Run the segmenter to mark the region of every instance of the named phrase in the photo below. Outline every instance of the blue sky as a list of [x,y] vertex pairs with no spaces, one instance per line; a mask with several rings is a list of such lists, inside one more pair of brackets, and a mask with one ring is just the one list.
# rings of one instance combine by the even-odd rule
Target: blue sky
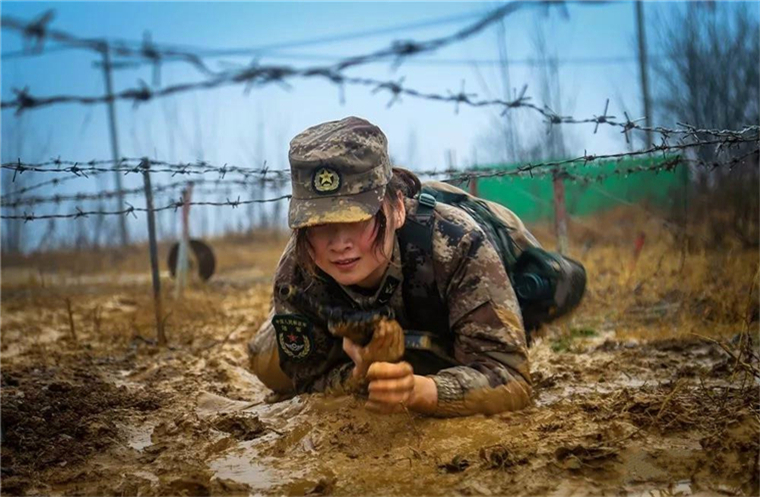
[[[483,13],[497,5],[492,3],[194,3],[69,3],[3,2],[3,14],[28,19],[51,7],[58,13],[52,26],[83,36],[141,40],[144,31],[150,31],[155,42],[210,47],[247,47],[418,22],[434,18]],[[259,121],[266,122],[269,163],[280,164],[285,156],[284,142],[301,129],[318,122],[353,114],[364,116],[385,129],[395,157],[406,164],[411,131],[416,132],[419,167],[444,166],[445,149],[454,148],[458,163],[470,163],[478,137],[488,126],[487,111],[462,108],[457,116],[452,105],[404,99],[402,104],[387,108],[388,94],[372,94],[368,88],[348,88],[346,105],[339,105],[337,88],[326,83],[298,80],[288,92],[274,85],[243,95],[241,87],[202,92],[171,99],[187,114],[198,112],[214,141],[202,147],[207,160],[233,162],[246,160],[238,142],[255,139]],[[506,19],[509,58],[522,59],[534,57],[530,32],[536,22],[543,22],[554,31],[547,36],[560,57],[632,56],[633,10],[629,4],[569,7],[570,19],[563,22],[556,13],[534,19],[537,9],[527,9]],[[69,51],[3,63],[2,96],[7,99],[13,87],[29,85],[33,94],[97,94],[103,91],[102,74],[90,66],[97,56],[85,52]],[[108,140],[102,138],[104,111],[67,104],[56,109],[35,111],[31,121],[41,120],[53,128],[55,148],[63,156],[109,156]],[[561,77],[563,89],[575,103],[573,112],[588,115],[602,111],[605,98],[621,88],[635,91],[635,64],[598,67],[563,67]],[[463,79],[467,90],[486,96],[470,65],[419,65],[409,61],[394,73],[386,62],[352,70],[351,74],[387,79],[404,77],[409,87],[445,94],[459,89]],[[157,101],[134,110],[129,103],[119,105],[118,113],[123,154],[144,155],[169,146],[157,136],[165,112]],[[290,53],[344,56],[376,50],[399,38],[424,39],[446,34],[474,20],[470,19],[428,29],[294,49]],[[465,42],[440,51],[434,57],[446,59],[497,59],[496,38],[493,28]],[[535,100],[537,89],[531,67],[516,66],[511,69],[512,86],[519,88],[526,84]],[[193,70],[177,63],[162,67],[163,84],[196,78]],[[151,82],[151,69],[122,71],[115,78],[116,89],[134,86],[139,78]],[[484,65],[480,71],[490,88],[498,88],[499,80],[495,66]],[[15,50],[22,46],[17,34],[3,32],[3,50]],[[262,58],[262,62],[280,62],[296,65],[325,64],[321,61]],[[175,150],[173,160],[193,160],[199,150]],[[613,144],[598,137],[586,137],[594,142],[608,150]],[[226,59],[244,65],[247,59]]]
[[[352,115],[362,116],[379,125],[388,136],[391,153],[397,163],[414,169],[445,168],[448,151],[453,151],[458,167],[489,160],[491,153],[485,139],[499,115],[497,110],[461,108],[456,115],[453,105],[403,97],[400,103],[388,108],[389,95],[362,87],[347,87],[345,105],[339,103],[337,88],[323,81],[289,80],[290,90],[274,85],[253,89],[246,96],[241,86],[185,94],[133,107],[131,103],[117,104],[121,156],[149,156],[171,161],[206,160],[216,164],[259,165],[264,159],[273,168],[287,168],[287,143],[296,133],[313,124]],[[501,4],[493,2],[406,3],[170,2],[1,2],[2,14],[28,20],[51,7],[57,12],[52,27],[86,37],[141,40],[147,30],[155,43],[210,48],[244,48],[349,33],[362,32],[444,18],[460,18],[459,22],[339,42],[283,49],[261,57],[260,62],[307,66],[328,64],[318,56],[349,56],[383,48],[396,39],[423,40],[451,33]],[[602,112],[606,98],[610,98],[610,114],[622,115],[622,105],[635,117],[642,115],[635,47],[635,10],[631,2],[591,5],[569,4],[566,19],[554,8],[546,16],[540,8],[523,9],[505,20],[508,57],[517,61],[535,57],[534,32],[543,28],[549,48],[561,59],[621,57],[619,64],[561,65],[559,71],[562,113],[586,118]],[[2,160],[40,161],[53,156],[76,160],[111,157],[105,105],[85,106],[73,104],[28,111],[20,123],[11,110],[2,111]],[[388,63],[377,63],[350,70],[347,74],[395,81],[403,76],[405,86],[441,94],[459,90],[463,79],[467,90],[483,97],[501,95],[498,66],[479,63],[477,72],[470,61],[498,59],[496,30],[491,28],[470,39],[421,58],[457,62],[444,64],[406,62],[394,71]],[[71,50],[2,61],[2,100],[13,98],[12,88],[28,86],[33,95],[75,94],[96,95],[104,93],[102,72],[91,65],[100,57],[86,51]],[[627,146],[617,130],[603,128],[594,136],[592,125],[564,127],[570,154],[618,152]],[[519,89],[526,83],[535,102],[541,103],[536,68],[516,63],[510,66],[511,87]],[[183,63],[163,64],[160,81],[164,85],[200,79],[196,71]],[[113,81],[117,90],[136,86],[139,79],[152,83],[152,70],[148,67],[117,72]],[[540,139],[545,132],[536,115],[519,111],[513,121],[523,135]],[[2,53],[17,51],[24,45],[17,33],[2,31]],[[91,180],[69,184],[78,191],[112,188],[110,182]],[[246,58],[226,58],[209,61],[214,69],[250,63]],[[647,23],[667,10],[662,4],[646,3]],[[21,128],[25,130],[22,151],[12,133]],[[140,178],[126,176],[127,187],[139,185]],[[206,231],[218,230],[211,221],[203,227]]]

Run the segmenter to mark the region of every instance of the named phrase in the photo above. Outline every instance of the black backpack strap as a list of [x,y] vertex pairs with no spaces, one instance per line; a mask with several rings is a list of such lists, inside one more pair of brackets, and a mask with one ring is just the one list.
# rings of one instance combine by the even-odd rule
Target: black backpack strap
[[414,215],[407,215],[406,222],[398,231],[399,240],[403,251],[406,244],[412,244],[420,249],[428,256],[432,256],[432,240],[433,236],[432,229],[432,221],[434,209],[437,202],[434,196],[425,193],[421,193],[418,200],[418,205]]
[[406,313],[411,325],[417,329],[428,331],[444,337],[449,333],[447,305],[438,291],[433,264],[433,213],[436,202],[435,198],[423,193],[418,200],[417,211],[408,213],[405,224],[397,232],[404,276],[403,293]]

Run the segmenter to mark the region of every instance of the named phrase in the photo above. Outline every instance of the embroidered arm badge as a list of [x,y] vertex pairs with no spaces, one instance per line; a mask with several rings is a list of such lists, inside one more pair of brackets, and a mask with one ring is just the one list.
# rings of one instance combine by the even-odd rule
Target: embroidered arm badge
[[303,360],[310,356],[313,351],[314,344],[312,323],[304,316],[296,314],[279,314],[272,317],[272,323],[276,331],[278,348],[282,356],[298,361]]

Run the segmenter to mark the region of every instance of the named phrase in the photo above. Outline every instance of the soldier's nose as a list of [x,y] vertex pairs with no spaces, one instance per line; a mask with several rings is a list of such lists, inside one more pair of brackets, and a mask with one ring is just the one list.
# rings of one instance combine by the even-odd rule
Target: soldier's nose
[[349,233],[345,230],[336,230],[330,242],[330,249],[337,252],[341,252],[345,251],[349,249],[353,246],[353,242],[351,238]]

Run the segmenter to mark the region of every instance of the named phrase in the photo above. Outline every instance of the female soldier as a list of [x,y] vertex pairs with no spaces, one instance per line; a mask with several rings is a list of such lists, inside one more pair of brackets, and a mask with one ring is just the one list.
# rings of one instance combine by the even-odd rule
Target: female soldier
[[[393,412],[404,408],[433,415],[450,416],[518,410],[530,404],[531,386],[525,336],[519,305],[499,255],[476,222],[461,209],[419,197],[420,181],[408,171],[390,167],[386,137],[379,128],[360,118],[350,117],[309,128],[291,140],[289,153],[293,193],[289,211],[289,225],[294,231],[276,270],[272,313],[249,345],[252,370],[268,387],[280,392],[366,391],[368,408],[380,412]],[[366,317],[376,310],[371,339],[363,343],[332,318],[354,312]],[[530,236],[516,217],[515,233]]]

